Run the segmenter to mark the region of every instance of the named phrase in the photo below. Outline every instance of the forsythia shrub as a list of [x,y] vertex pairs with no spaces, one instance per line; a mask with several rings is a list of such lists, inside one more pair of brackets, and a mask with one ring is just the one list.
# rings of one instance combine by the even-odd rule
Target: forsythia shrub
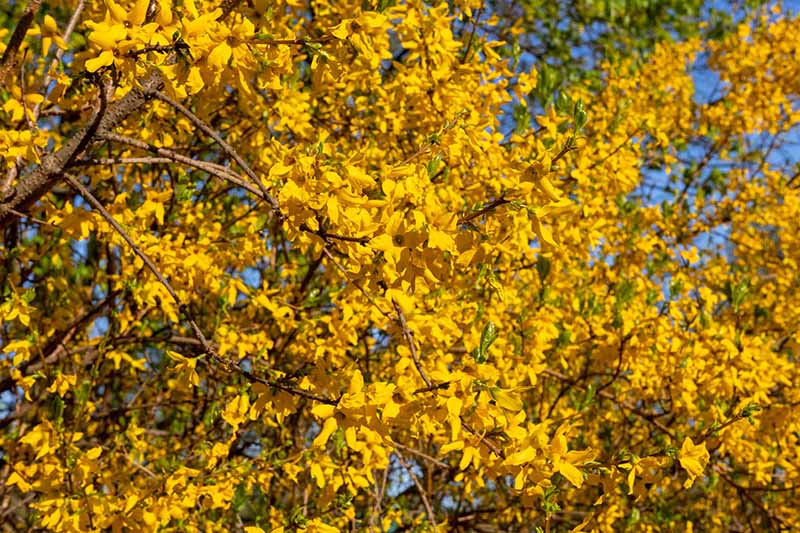
[[0,519],[7,530],[98,531],[568,531],[772,531],[800,529],[800,333],[800,168],[796,151],[800,118],[800,20],[777,5],[753,9],[737,18],[733,31],[657,40],[645,53],[609,57],[595,65],[597,75],[558,85],[553,69],[513,44],[525,28],[479,0],[449,1],[33,0],[13,3],[3,21],[0,218],[4,241],[0,267]]

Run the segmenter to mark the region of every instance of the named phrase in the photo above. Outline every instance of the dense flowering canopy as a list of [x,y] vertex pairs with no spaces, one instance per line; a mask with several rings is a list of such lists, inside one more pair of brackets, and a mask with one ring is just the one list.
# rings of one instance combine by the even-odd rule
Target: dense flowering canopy
[[493,34],[520,35],[522,25],[501,20],[479,0],[373,2],[284,0],[106,0],[102,2],[32,0],[4,25],[0,122],[0,224],[5,232],[0,274],[0,477],[0,519],[13,528],[61,531],[372,531],[651,530],[800,529],[800,375],[799,369],[800,168],[793,150],[800,121],[800,19],[775,8],[754,10],[729,34],[656,43],[647,57],[631,56],[599,64],[597,78],[556,88],[551,72]]

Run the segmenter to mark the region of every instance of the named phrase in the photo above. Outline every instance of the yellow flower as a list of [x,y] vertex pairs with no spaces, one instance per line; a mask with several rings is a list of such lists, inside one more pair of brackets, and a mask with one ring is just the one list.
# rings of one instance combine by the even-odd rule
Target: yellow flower
[[710,457],[704,443],[695,445],[689,437],[686,437],[682,445],[679,455],[679,460],[681,465],[690,476],[684,484],[685,489],[693,485],[695,479],[702,474],[708,462]]

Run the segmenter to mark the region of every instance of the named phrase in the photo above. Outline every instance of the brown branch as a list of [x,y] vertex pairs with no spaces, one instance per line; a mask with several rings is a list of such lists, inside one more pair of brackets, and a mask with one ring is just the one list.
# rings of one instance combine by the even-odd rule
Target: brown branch
[[12,208],[8,208],[9,212],[21,218],[25,218],[32,222],[36,223],[36,224],[49,226],[54,228],[58,228],[59,226],[50,223],[46,221],[16,210]]
[[636,128],[627,136],[625,140],[616,147],[608,154],[605,157],[591,165],[587,170],[592,170],[606,162],[606,161],[612,157],[630,142],[633,138],[640,130],[641,126]]
[[[404,314],[397,303],[393,302],[403,334],[411,352],[412,358],[417,371],[429,389],[434,390],[439,386],[435,386],[428,376],[423,367],[416,349],[413,334],[409,328]],[[499,457],[505,458],[505,454],[494,442],[482,435],[477,431],[466,421],[464,415],[459,416],[463,429],[479,439],[479,442],[484,444],[490,451]]]
[[460,418],[462,422],[462,427],[468,432],[479,439],[479,443],[483,444],[493,453],[502,459],[506,458],[505,452],[496,445],[492,440],[488,438],[484,435],[482,435],[468,424],[462,415]]
[[712,469],[728,484],[735,489],[740,496],[750,501],[757,510],[762,513],[769,523],[771,527],[778,526],[775,530],[780,531],[784,530],[785,523],[780,517],[773,514],[770,509],[760,502],[751,494],[747,487],[740,485],[720,468],[716,467]]
[[498,207],[510,203],[510,201],[506,199],[502,197],[492,201],[487,204],[479,210],[470,214],[460,218],[457,222],[459,226],[467,223],[483,215],[493,211]]
[[[606,391],[598,391],[597,395],[613,402],[624,409],[638,416],[654,426],[663,433],[669,436],[676,441],[678,440],[674,433],[667,427],[656,419],[654,415],[647,413],[632,405],[622,400],[617,399],[614,395]],[[549,369],[544,369],[543,373],[559,380],[573,384],[585,390],[585,386],[572,380],[567,376],[557,371]]]
[[433,531],[436,532],[438,528],[434,512],[427,496],[427,494],[419,480],[412,470],[405,461],[399,451],[395,450],[395,454],[399,461],[413,481],[417,489],[419,495],[422,501],[429,519],[433,527]]
[[[458,226],[471,222],[471,221],[495,210],[496,208],[510,203],[510,201],[501,196],[501,197],[490,202],[477,211],[459,218],[458,222]],[[568,153],[577,149],[574,138],[571,137],[560,151],[551,161],[551,165],[554,165]]]
[[609,380],[609,381],[599,386],[595,392],[598,393],[603,391],[612,385],[619,377],[621,372],[624,352],[626,343],[634,336],[630,333],[621,338],[618,350],[618,354],[616,366],[614,373]]
[[142,157],[114,157],[81,159],[74,162],[72,166],[93,166],[102,165],[106,166],[111,165],[148,164],[171,164],[175,162],[175,160],[168,157],[146,156]]
[[339,240],[347,242],[352,242],[362,244],[366,244],[370,241],[370,237],[354,237],[336,234],[325,231],[321,236],[324,239],[330,239]]
[[570,137],[567,142],[564,146],[559,152],[551,161],[551,165],[554,165],[568,153],[577,149],[574,138]]
[[[0,199],[5,198],[7,192],[18,175],[20,166],[23,159],[22,155],[18,155],[14,164],[9,167],[2,185],[0,185]],[[79,0],[77,5],[74,9],[66,28],[62,35],[62,39],[65,43],[68,40],[76,25],[84,7],[84,0]],[[52,61],[42,84],[45,88],[49,87],[52,81],[52,77],[50,73],[56,69],[58,64],[63,56],[65,50],[59,47],[56,52],[55,57]],[[35,104],[32,113],[32,128],[34,127],[42,113],[42,105],[47,99],[43,99]],[[24,85],[24,76],[21,74],[21,84]],[[43,53],[49,53],[49,51],[43,51]]]
[[736,422],[745,418],[746,417],[741,414],[734,416],[722,424],[716,427],[712,424],[701,436],[692,439],[695,444],[699,444],[703,442],[716,433],[718,433]]
[[383,477],[380,486],[378,486],[377,478],[375,484],[375,502],[369,519],[370,527],[370,533],[374,532],[376,519],[379,519],[382,512],[382,501],[383,501],[388,480],[390,470],[389,466],[383,470]]
[[248,371],[235,362],[222,358],[209,342],[193,317],[187,305],[185,305],[167,279],[163,276],[154,263],[132,239],[122,227],[95,197],[74,177],[68,174],[63,174],[66,180],[114,229],[126,242],[131,249],[143,262],[165,288],[185,318],[195,337],[200,343],[205,353],[209,355],[216,363],[229,372],[234,371],[243,376],[251,382],[256,382],[297,396],[331,405],[337,405],[339,400],[334,400],[259,377]]
[[164,53],[166,54],[175,52],[178,47],[176,44],[160,45],[151,45],[140,49],[132,50],[128,51],[125,55],[132,58],[136,59],[140,56],[153,52],[158,53]]
[[460,59],[460,63],[463,64],[465,63],[470,51],[471,51],[477,26],[480,19],[483,13],[483,7],[480,7],[477,12],[475,18],[472,19],[472,27],[467,45]]
[[279,219],[284,219],[277,199],[270,195],[262,181],[232,146],[222,139],[218,133],[195,114],[178,102],[163,93],[156,91],[154,97],[171,106],[182,114],[187,118],[197,127],[216,141],[230,157],[234,159],[237,163],[258,187],[261,192],[262,196],[270,205],[274,214]]
[[392,445],[412,454],[416,455],[437,466],[446,469],[450,469],[451,465],[437,459],[423,452],[411,447],[402,444],[395,441],[391,441]]
[[28,176],[20,181],[4,198],[0,198],[0,229],[4,229],[8,224],[18,216],[11,209],[24,212],[57,184],[63,173],[88,145],[94,142],[96,134],[111,131],[130,115],[144,106],[164,83],[159,72],[153,70],[138,88],[133,89],[119,100],[109,105],[105,110],[101,110],[59,149],[43,157],[40,165]]
[[411,352],[412,358],[417,371],[427,386],[429,388],[433,387],[433,383],[427,375],[423,368],[418,354],[416,348],[413,334],[409,328],[404,314],[399,306],[396,302],[393,302],[394,307],[397,314],[402,331]]
[[216,19],[219,22],[223,20],[237,7],[241,0],[222,0],[220,7],[222,11],[221,15]]
[[[25,62],[28,50],[23,53],[23,60],[20,64],[19,82],[20,90],[20,99],[23,109],[23,116],[29,129],[33,131],[36,127],[32,112],[28,108],[26,101],[27,97],[25,79]],[[17,162],[22,158],[18,156]],[[13,167],[17,167],[16,163]]]
[[323,44],[334,40],[334,38],[329,36],[330,37],[312,38],[290,39],[262,39],[260,44],[275,45],[290,45],[303,46],[309,44]]
[[[41,350],[41,357],[38,361],[29,360],[22,363],[17,367],[21,375],[37,371],[45,366],[56,364],[62,357],[68,353],[64,346],[83,328],[103,312],[114,300],[120,293],[116,291],[112,291],[105,298],[83,314],[79,316],[68,326],[62,331],[54,333]],[[0,384],[0,391],[6,391],[15,385],[15,380],[8,376]],[[76,316],[80,313],[76,311]]]
[[208,162],[196,160],[173,151],[169,149],[152,145],[143,141],[119,134],[109,133],[105,133],[102,137],[110,141],[124,144],[162,156],[174,162],[181,163],[204,171],[224,181],[227,181],[237,186],[245,189],[258,197],[263,198],[261,192],[246,181],[240,176],[227,167]]
[[383,316],[390,319],[389,314],[382,309],[380,307],[375,300],[356,280],[352,279],[347,271],[333,256],[330,252],[327,247],[323,247],[323,253],[337,268],[344,275],[345,279],[354,285],[368,300]]
[[330,239],[361,244],[367,244],[371,239],[368,237],[356,237],[346,236],[328,232],[320,225],[320,229],[316,231],[311,229],[306,223],[300,223],[299,229],[304,232],[311,233],[321,238],[324,242],[329,242]]
[[[64,42],[68,41],[76,25],[85,6],[85,0],[79,0],[73,12],[61,37]],[[58,47],[55,54],[55,57],[51,63],[43,82],[43,87],[49,87],[53,79],[50,73],[55,70],[62,58],[65,52],[63,48]],[[41,113],[41,107],[45,100],[36,103],[33,111],[34,121],[38,120]]]
[[41,0],[30,0],[23,11],[22,15],[0,60],[0,85],[4,85],[5,79],[9,73],[13,70],[16,64],[16,55],[33,20],[41,5]]

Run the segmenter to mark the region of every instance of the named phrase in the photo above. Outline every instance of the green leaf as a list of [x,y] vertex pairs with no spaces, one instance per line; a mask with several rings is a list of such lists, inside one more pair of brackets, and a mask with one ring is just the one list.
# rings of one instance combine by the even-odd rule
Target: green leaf
[[541,255],[537,257],[536,265],[536,269],[539,276],[540,280],[543,285],[549,274],[551,270],[551,261],[547,258]]
[[573,115],[575,130],[576,132],[582,129],[586,124],[588,119],[587,115],[583,101],[580,99],[575,103]]
[[758,404],[750,403],[742,410],[741,415],[744,419],[745,417],[751,425],[755,425],[755,421],[753,417],[754,413],[761,411],[762,409]]
[[482,332],[479,346],[473,351],[473,355],[477,363],[485,363],[488,359],[488,350],[491,345],[496,339],[498,335],[498,330],[493,322],[489,321],[485,325]]

